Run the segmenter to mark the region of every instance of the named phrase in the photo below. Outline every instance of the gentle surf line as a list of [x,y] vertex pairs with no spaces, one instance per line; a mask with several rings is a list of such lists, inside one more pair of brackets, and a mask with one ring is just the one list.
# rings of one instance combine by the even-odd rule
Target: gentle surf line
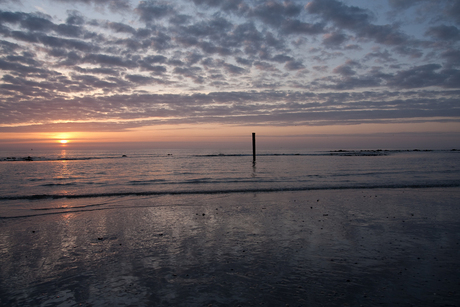
[[309,187],[296,187],[274,188],[259,188],[239,189],[217,190],[192,190],[170,191],[145,191],[109,193],[100,193],[78,194],[68,195],[70,194],[50,194],[30,195],[8,196],[0,197],[0,201],[15,200],[31,200],[54,199],[61,199],[65,198],[70,199],[87,198],[108,197],[131,196],[143,196],[166,195],[196,195],[203,194],[207,195],[212,194],[223,194],[246,193],[267,193],[276,192],[297,191],[334,190],[383,189],[398,189],[405,188],[409,189],[432,188],[441,188],[460,187],[460,182],[450,182],[452,183],[429,184],[403,184],[377,185],[337,186]]
[[98,204],[86,205],[78,206],[62,207],[64,206],[59,207],[41,208],[32,208],[31,210],[35,211],[39,211],[58,210],[64,210],[75,209],[79,209],[91,207],[94,207],[106,205],[109,203],[100,203]]

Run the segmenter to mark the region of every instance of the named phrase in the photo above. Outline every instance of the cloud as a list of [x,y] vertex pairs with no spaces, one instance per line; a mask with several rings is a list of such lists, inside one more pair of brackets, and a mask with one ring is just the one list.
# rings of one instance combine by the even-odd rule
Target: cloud
[[39,42],[37,36],[32,33],[28,32],[16,31],[10,31],[12,32],[8,32],[5,36],[10,37],[17,40],[22,41],[33,43],[35,43]]
[[388,1],[391,6],[397,9],[406,9],[417,4],[421,2],[420,0],[390,0]]
[[22,63],[28,65],[37,66],[41,65],[36,59],[35,61],[36,54],[35,54],[28,52],[23,52],[22,55],[10,55],[6,56],[6,60],[12,62],[17,62]]
[[300,13],[303,7],[290,1],[286,1],[283,3],[279,3],[275,1],[268,1],[253,7],[249,15],[257,17],[265,23],[275,26],[279,26],[285,22],[286,18],[290,18],[297,17]]
[[50,22],[51,17],[44,14],[40,13],[29,14],[20,12],[10,12],[0,11],[0,21],[3,23],[18,24],[22,28],[30,31],[45,32],[49,31],[54,28],[54,23]]
[[357,67],[358,68],[362,66],[358,63],[358,62],[350,60],[346,60],[348,61],[344,64],[337,67],[333,69],[333,72],[339,74],[343,76],[349,76],[357,74],[355,73],[357,72],[353,70],[353,67]]
[[20,23],[21,27],[30,31],[48,32],[49,30],[53,29],[55,25],[50,21],[51,17],[40,13],[36,13],[34,14],[23,14],[24,19],[23,17],[20,21]]
[[226,63],[222,61],[221,60],[220,64],[226,71],[232,75],[239,75],[245,73],[245,69],[241,67]]
[[442,58],[446,59],[448,65],[456,66],[460,66],[460,53],[455,49],[450,49],[443,51],[441,54]]
[[395,62],[397,61],[388,50],[386,50],[382,51],[378,48],[371,52],[367,53],[364,58],[365,61],[372,60],[370,59],[375,59],[375,62],[380,63],[384,63]]
[[158,65],[151,65],[144,62],[141,62],[140,67],[143,70],[149,71],[155,74],[160,75],[161,75],[167,71],[167,70],[166,66]]
[[0,0],[0,3],[8,3],[8,2],[21,4],[21,0]]
[[460,70],[452,68],[444,68],[438,64],[431,64],[416,66],[404,70],[400,70],[395,73],[386,73],[382,71],[382,68],[376,67],[364,73],[359,73],[353,68],[363,68],[361,64],[349,60],[344,64],[333,69],[333,73],[340,75],[340,77],[326,77],[315,80],[314,84],[316,89],[324,89],[347,90],[362,88],[377,88],[383,86],[391,88],[404,89],[411,89],[437,87],[446,88],[460,88]]
[[337,32],[333,32],[335,33],[328,33],[324,35],[323,36],[323,44],[328,48],[337,48],[342,44],[348,39],[347,35]]
[[374,25],[370,24],[363,28],[357,31],[358,35],[368,38],[372,39],[376,42],[381,44],[390,45],[401,45],[409,42],[409,36],[401,32],[397,26],[393,25]]
[[381,86],[383,82],[382,77],[371,73],[364,75],[358,75],[353,71],[347,72],[341,71],[335,72],[341,75],[340,77],[330,76],[317,79],[312,83],[312,88],[316,90],[340,90],[338,91],[352,90],[368,88],[377,88]]
[[[458,52],[459,28],[453,15],[444,11],[449,7],[454,13],[457,1],[442,0],[426,22],[414,24],[414,20],[397,23],[383,12],[377,11],[373,2],[350,5],[348,1],[328,0],[313,0],[304,6],[300,1],[270,1],[216,0],[140,1],[134,6],[128,1],[89,0],[73,1],[55,0],[52,15],[28,12],[25,8],[11,2],[7,4],[17,10],[0,10],[0,68],[2,81],[0,85],[0,125],[35,122],[49,124],[57,120],[81,121],[90,120],[96,125],[105,120],[121,119],[105,126],[136,127],[157,122],[146,119],[155,116],[169,123],[217,122],[289,125],[295,122],[311,124],[316,121],[323,123],[354,123],[395,118],[407,119],[411,112],[421,118],[448,114],[447,109],[455,109],[449,116],[458,116],[453,101],[458,101],[460,57]],[[391,9],[407,10],[407,14],[426,10],[432,1],[390,1]],[[121,123],[122,119],[133,119],[131,123]]]
[[71,37],[81,37],[83,33],[82,29],[80,27],[72,25],[66,24],[59,24],[54,27],[54,31],[59,35],[61,35]]
[[38,35],[37,37],[40,42],[44,45],[49,47],[58,48],[64,48],[81,51],[88,52],[94,51],[98,49],[98,47],[96,47],[92,44],[88,43],[84,41],[72,39],[66,39],[52,36],[44,35]]
[[167,59],[165,56],[161,55],[156,55],[152,56],[147,56],[143,58],[143,61],[150,64],[155,63],[166,63]]
[[460,30],[456,27],[454,26],[440,25],[438,26],[430,27],[426,32],[425,34],[434,38],[442,40],[460,40]]
[[352,29],[359,29],[365,26],[370,25],[373,18],[372,13],[367,10],[354,6],[348,6],[338,1],[334,0],[315,0],[308,3],[306,6],[307,11],[311,14],[315,14],[322,15],[326,21],[330,21],[334,22],[337,26],[341,28]]
[[9,61],[7,61],[0,59],[0,68],[1,70],[10,71],[21,74],[36,73],[45,73],[46,71],[45,69],[41,69],[33,66],[25,65],[18,63],[16,63],[16,61],[9,59]]
[[161,51],[166,50],[172,48],[172,38],[166,33],[159,31],[154,32],[156,33],[151,33],[154,35],[143,42],[145,45],[153,48],[157,51]]
[[106,24],[107,28],[108,28],[117,33],[132,33],[130,34],[136,33],[136,30],[132,27],[123,23],[117,22],[107,22]]
[[41,42],[48,46],[74,48],[81,50],[93,50],[87,43],[73,39],[66,39],[47,34],[53,32],[60,36],[79,38],[89,34],[80,27],[72,24],[55,24],[49,20],[50,16],[36,13],[34,14],[4,12],[0,12],[0,22],[7,23],[19,26],[26,31],[20,31],[16,30],[12,31],[8,29],[4,31],[4,35],[23,41],[36,43]]
[[251,66],[253,62],[251,60],[239,57],[234,58],[236,59],[237,63],[243,65],[247,66]]
[[131,82],[142,85],[152,84],[156,83],[161,84],[167,83],[165,81],[147,76],[139,75],[126,75],[126,79],[127,79]]
[[460,0],[440,0],[436,1],[426,0],[389,0],[389,3],[393,10],[390,14],[394,15],[403,12],[407,10],[412,10],[417,16],[416,21],[421,22],[428,20],[432,22],[436,22],[443,21],[441,22],[451,21],[455,23],[460,25]]
[[389,78],[387,78],[387,84],[394,87],[410,89],[415,88],[419,88],[435,86],[440,86],[446,88],[460,88],[460,71],[453,69],[442,69],[442,66],[437,64],[428,64],[426,65],[422,65],[398,72]]
[[91,91],[97,88],[106,89],[110,89],[108,88],[115,89],[115,90],[121,85],[120,82],[110,82],[101,78],[99,78],[93,75],[76,75],[72,76],[72,80],[79,81],[80,89],[80,91]]
[[87,54],[86,56],[82,58],[82,62],[94,64],[104,66],[117,66],[121,67],[132,68],[137,67],[137,65],[134,61],[128,60],[118,56],[112,56],[104,54]]
[[280,71],[272,65],[266,62],[258,61],[257,61],[253,63],[256,68],[260,70],[267,71]]
[[284,63],[288,61],[292,61],[295,60],[291,57],[283,54],[279,54],[270,59],[272,60],[270,61],[272,61],[280,63]]
[[200,84],[204,83],[205,79],[200,74],[202,70],[201,68],[196,66],[191,66],[193,67],[175,67],[173,71],[174,71],[175,74],[181,75],[188,78],[191,78],[195,83]]
[[[298,124],[309,125],[358,123],[383,121],[402,122],[416,118],[421,120],[439,117],[460,117],[460,110],[456,107],[460,92],[450,93],[451,98],[438,99],[438,92],[427,91],[419,94],[415,92],[399,93],[383,97],[381,92],[370,91],[362,93],[350,92],[317,94],[309,92],[261,91],[254,92],[212,92],[208,94],[144,94],[130,95],[120,94],[101,97],[89,96],[67,100],[57,99],[39,102],[25,101],[19,103],[18,113],[10,114],[0,113],[2,123],[21,123],[24,119],[32,121],[37,115],[46,119],[44,123],[47,129],[56,124],[52,124],[53,120],[77,121],[86,118],[89,111],[93,122],[92,126],[107,125],[112,130],[116,130],[160,124],[201,123],[221,123],[269,125],[287,125]],[[75,129],[79,124],[68,123],[69,129]],[[57,118],[57,113],[52,110],[62,110]],[[0,128],[2,132],[12,128]],[[134,119],[129,122],[120,122],[128,119]],[[150,120],[155,116],[158,120]]]
[[72,68],[74,69],[74,70],[83,74],[95,74],[97,75],[102,74],[107,75],[118,76],[120,75],[120,71],[115,69],[109,68],[84,68],[77,66],[76,66]]
[[217,17],[208,21],[204,21],[185,26],[180,27],[184,35],[191,35],[197,37],[214,37],[218,38],[220,33],[229,31],[234,25],[226,19],[221,17]]
[[303,22],[299,20],[288,20],[283,23],[282,27],[281,27],[284,33],[289,34],[305,34],[312,35],[319,34],[324,32],[324,24],[322,23],[315,23],[315,24]]
[[72,4],[74,5],[78,3],[80,3],[88,5],[93,5],[100,8],[108,7],[111,11],[115,12],[128,10],[132,8],[131,7],[129,1],[125,0],[53,0],[53,1]]
[[371,22],[375,19],[374,14],[368,10],[353,6],[348,6],[336,0],[314,0],[306,5],[307,11],[312,14],[316,14],[322,16],[325,21],[333,23],[338,29],[347,29],[354,32],[359,37],[369,39],[381,44],[388,45],[397,45],[406,44],[410,42],[409,36],[401,31],[397,25],[392,25],[388,24],[384,25],[376,25]]
[[204,56],[202,54],[193,52],[189,52],[186,57],[186,61],[188,65],[193,65],[199,62]]
[[193,2],[197,5],[205,6],[210,7],[220,7],[223,11],[232,12],[232,11],[236,12],[238,11],[243,12],[248,8],[243,0],[193,0]]
[[303,62],[299,61],[291,60],[286,63],[284,67],[288,70],[292,71],[297,70],[303,69],[306,67],[301,63]]
[[175,12],[174,8],[166,2],[162,3],[158,3],[155,1],[140,1],[138,5],[135,10],[139,15],[140,20],[148,24],[154,21],[159,20],[171,15]]
[[459,0],[455,0],[453,1],[449,1],[449,4],[444,11],[445,14],[453,19],[456,23],[460,25],[460,2]]
[[67,10],[68,16],[66,20],[66,24],[73,25],[83,25],[85,21],[85,19],[83,15],[78,11],[74,10]]

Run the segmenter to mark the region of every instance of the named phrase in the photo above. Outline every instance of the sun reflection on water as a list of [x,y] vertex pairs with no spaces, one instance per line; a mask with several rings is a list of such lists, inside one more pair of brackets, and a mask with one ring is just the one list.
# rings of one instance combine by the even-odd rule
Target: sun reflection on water
[[60,166],[59,173],[59,177],[63,179],[69,179],[71,171],[69,170],[67,156],[66,150],[62,150],[60,156],[61,161]]
[[[69,160],[67,160],[67,154],[66,150],[61,150],[59,157],[59,162],[56,166],[55,171],[55,179],[57,179],[63,184],[68,184],[71,179],[72,175],[72,171],[69,167]],[[69,192],[65,187],[65,185],[61,185],[61,188],[60,193],[63,194],[68,194]]]

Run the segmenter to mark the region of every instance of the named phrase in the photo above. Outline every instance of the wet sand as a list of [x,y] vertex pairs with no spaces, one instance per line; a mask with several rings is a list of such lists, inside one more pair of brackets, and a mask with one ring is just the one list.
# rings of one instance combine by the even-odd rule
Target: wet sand
[[460,306],[460,188],[432,188],[423,189],[337,190],[240,194],[169,196],[120,199],[115,209],[63,213],[24,218],[0,219],[0,306],[287,306]]

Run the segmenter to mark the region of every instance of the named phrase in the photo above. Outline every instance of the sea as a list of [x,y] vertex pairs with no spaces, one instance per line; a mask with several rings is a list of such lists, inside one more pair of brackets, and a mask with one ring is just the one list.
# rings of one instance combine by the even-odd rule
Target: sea
[[460,150],[258,150],[255,163],[251,151],[225,150],[72,150],[68,148],[60,150],[44,151],[0,152],[0,306],[315,306],[457,306],[460,298],[459,279],[460,210],[458,206],[460,191]]
[[252,153],[232,150],[206,150],[202,149],[184,150],[107,150],[93,151],[62,149],[45,151],[0,152],[0,218],[12,218],[80,211],[112,209],[125,204],[124,200],[165,195],[176,195],[180,196],[243,193],[274,193],[287,191],[376,189],[460,187],[460,150],[322,150],[318,151],[270,150],[259,151],[254,162]]

